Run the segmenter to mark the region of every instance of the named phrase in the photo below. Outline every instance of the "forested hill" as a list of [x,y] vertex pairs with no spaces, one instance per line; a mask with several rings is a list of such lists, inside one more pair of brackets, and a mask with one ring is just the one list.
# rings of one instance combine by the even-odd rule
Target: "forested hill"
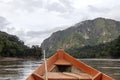
[[77,58],[120,58],[120,35],[118,38],[110,42],[104,43],[106,44],[103,43],[98,45],[92,46],[88,45],[83,47],[76,48],[76,47],[68,49],[66,49],[66,53],[67,52],[71,55]]
[[41,51],[42,53],[42,49],[38,46],[32,46],[31,48],[25,45],[24,46],[24,42],[20,40],[17,36],[8,34],[8,33],[0,31],[0,56],[9,57],[41,57],[42,55]]
[[68,50],[75,48],[80,48],[86,46],[93,46],[101,44],[104,44],[112,41],[117,38],[120,34],[120,22],[118,21],[116,21],[111,19],[99,18],[95,18],[97,19],[83,21],[76,24],[72,26],[67,29],[60,31],[54,32],[50,37],[43,41],[43,43],[41,45],[42,48],[45,49],[48,54],[48,56],[52,55],[57,49],[61,49]]

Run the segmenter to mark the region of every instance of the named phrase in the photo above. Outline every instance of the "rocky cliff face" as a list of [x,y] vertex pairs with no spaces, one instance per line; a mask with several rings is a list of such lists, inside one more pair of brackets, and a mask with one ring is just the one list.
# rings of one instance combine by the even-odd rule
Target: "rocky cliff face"
[[60,31],[54,32],[49,38],[45,39],[41,45],[42,48],[46,50],[46,51],[50,53],[48,54],[53,53],[58,49],[67,49],[77,47],[82,47],[87,45],[91,45],[92,46],[97,45],[101,43],[104,43],[109,42],[113,40],[119,36],[120,34],[120,22],[118,21],[113,20],[109,19],[101,18],[97,18],[93,20],[89,20],[83,21],[74,25],[75,26],[72,26],[67,29]]

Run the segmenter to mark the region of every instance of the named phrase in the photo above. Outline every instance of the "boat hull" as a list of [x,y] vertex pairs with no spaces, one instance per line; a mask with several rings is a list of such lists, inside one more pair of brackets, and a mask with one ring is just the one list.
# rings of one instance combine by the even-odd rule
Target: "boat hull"
[[47,70],[48,70],[46,74],[45,69],[45,65],[44,63],[35,70],[26,80],[45,80],[46,75],[48,79],[49,80],[114,80],[114,79],[108,76],[86,64],[82,62],[77,60],[71,56],[69,55],[65,52],[63,51],[65,50],[60,50],[58,51],[57,52],[57,53],[51,57],[46,61],[47,66]]

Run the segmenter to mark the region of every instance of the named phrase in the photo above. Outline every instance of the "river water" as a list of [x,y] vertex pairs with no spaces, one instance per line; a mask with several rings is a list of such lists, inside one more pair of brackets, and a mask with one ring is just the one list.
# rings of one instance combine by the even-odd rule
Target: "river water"
[[[34,70],[35,69],[40,65],[41,65],[42,61],[40,60],[20,60],[22,59],[18,60],[19,59],[15,60],[1,60],[0,58],[0,80],[24,80],[28,77],[27,76],[31,74]],[[79,59],[89,65],[110,76],[117,80],[120,80],[120,59]]]

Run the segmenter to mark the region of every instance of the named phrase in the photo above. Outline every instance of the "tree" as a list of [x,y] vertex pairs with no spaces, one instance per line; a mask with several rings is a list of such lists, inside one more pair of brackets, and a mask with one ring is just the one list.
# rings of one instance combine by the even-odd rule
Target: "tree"
[[112,44],[109,50],[109,52],[111,56],[111,57],[116,58],[120,58],[120,36],[115,40],[114,44]]

